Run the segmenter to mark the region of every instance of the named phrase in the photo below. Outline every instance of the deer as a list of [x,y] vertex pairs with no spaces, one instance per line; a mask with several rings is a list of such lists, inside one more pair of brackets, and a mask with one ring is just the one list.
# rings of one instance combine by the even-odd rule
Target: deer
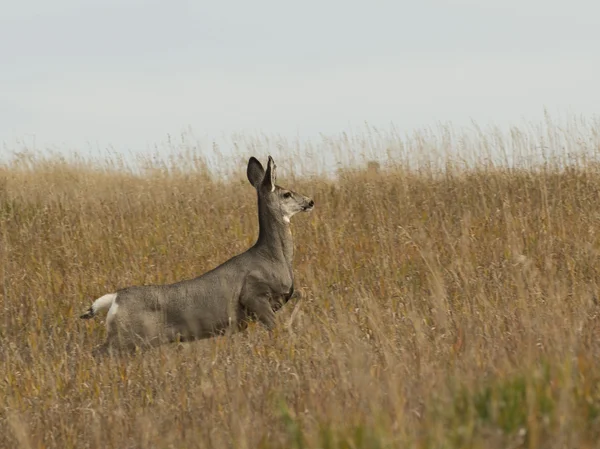
[[311,198],[276,184],[276,164],[269,154],[266,170],[254,156],[249,159],[246,172],[249,183],[256,189],[257,197],[259,233],[254,245],[197,277],[163,285],[151,284],[125,287],[99,297],[79,318],[89,320],[102,311],[106,311],[106,340],[92,352],[96,354],[114,350],[154,347],[164,344],[210,338],[218,335],[246,330],[250,321],[259,321],[270,333],[275,327],[275,314],[293,297],[301,297],[295,290],[293,266],[294,246],[290,225],[291,218],[299,212],[311,212],[315,204]]

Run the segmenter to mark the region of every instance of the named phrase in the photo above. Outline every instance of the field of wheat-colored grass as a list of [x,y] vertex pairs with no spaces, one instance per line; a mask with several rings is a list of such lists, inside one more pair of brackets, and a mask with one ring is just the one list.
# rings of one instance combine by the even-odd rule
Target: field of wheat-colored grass
[[[296,286],[304,295],[278,312],[278,325],[271,335],[256,323],[246,333],[189,343],[168,345],[140,354],[96,360],[90,351],[105,339],[104,315],[87,322],[77,318],[95,298],[128,285],[172,282],[199,275],[252,245],[257,237],[256,193],[245,178],[246,161],[251,154],[266,162],[268,147],[240,148],[236,156],[222,159],[232,171],[229,177],[216,176],[189,153],[172,166],[150,162],[138,173],[114,165],[32,155],[13,158],[0,167],[0,448],[487,448],[600,448],[600,257],[600,168],[595,159],[600,152],[600,128],[597,124],[566,127],[545,124],[543,130],[514,129],[506,136],[480,131],[469,139],[453,135],[414,135],[402,143],[387,136],[341,137],[323,144],[334,157],[347,160],[349,154],[386,154],[378,170],[357,162],[331,177],[319,172],[317,156],[301,158],[297,146],[278,146],[278,183],[314,198],[316,209],[293,218]],[[475,162],[466,167],[459,156],[438,159],[450,147],[468,148]],[[510,168],[491,162],[487,155],[509,153],[517,154]],[[544,153],[545,147],[560,151],[558,159]],[[527,157],[541,151],[538,165]],[[437,151],[437,164],[425,163]]]

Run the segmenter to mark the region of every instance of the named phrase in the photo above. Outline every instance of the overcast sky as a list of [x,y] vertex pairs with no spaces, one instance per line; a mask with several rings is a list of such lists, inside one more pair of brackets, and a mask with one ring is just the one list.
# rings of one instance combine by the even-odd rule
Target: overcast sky
[[293,2],[269,0],[222,0],[218,1],[152,0],[0,0],[0,140],[3,150],[15,148],[17,141],[70,148],[89,145],[139,151],[189,127],[199,136],[217,137],[235,132],[312,136],[340,132],[365,122],[386,128],[392,122],[400,130],[434,126],[437,122],[499,124],[542,119],[544,106],[552,113],[597,114],[600,102],[600,2],[591,0],[435,0],[401,1],[306,0]]

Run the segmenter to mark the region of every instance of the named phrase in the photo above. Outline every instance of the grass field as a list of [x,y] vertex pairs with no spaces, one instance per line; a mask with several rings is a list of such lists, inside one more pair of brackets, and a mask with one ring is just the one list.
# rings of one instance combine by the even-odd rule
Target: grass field
[[[278,183],[315,198],[316,210],[293,218],[296,284],[305,296],[278,312],[278,326],[271,337],[260,325],[252,325],[248,333],[191,343],[164,346],[150,352],[97,361],[89,352],[105,338],[104,316],[88,322],[77,318],[96,297],[132,284],[166,283],[196,276],[251,246],[257,235],[256,194],[245,178],[245,163],[251,154],[266,162],[267,150],[240,150],[238,156],[223,161],[236,171],[226,182],[211,176],[198,162],[190,172],[158,166],[136,173],[113,166],[40,157],[14,159],[0,167],[0,448],[489,448],[600,448],[600,305],[597,298],[600,275],[600,166],[594,160],[600,152],[600,127],[560,129],[554,124],[543,131],[545,143],[570,155],[510,168],[489,164],[485,154],[510,142],[524,162],[540,141],[534,130],[514,130],[506,140],[481,132],[467,144],[480,161],[467,170],[448,157],[440,166],[412,165],[396,154],[428,144],[441,155],[449,144],[415,137],[382,162],[379,173],[358,163],[335,178],[319,175],[293,176],[292,157],[275,159],[279,168]],[[372,147],[368,138],[331,143],[340,159]],[[295,165],[311,169],[312,159],[296,158]],[[376,149],[385,153],[387,142],[376,140]]]

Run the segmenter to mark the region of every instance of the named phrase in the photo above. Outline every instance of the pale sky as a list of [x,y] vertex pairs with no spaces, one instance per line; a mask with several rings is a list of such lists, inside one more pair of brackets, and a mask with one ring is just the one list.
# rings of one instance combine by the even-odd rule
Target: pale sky
[[458,124],[503,124],[542,119],[545,106],[551,113],[598,114],[600,99],[600,2],[591,0],[435,0],[401,1],[306,0],[294,2],[267,0],[222,0],[218,1],[154,0],[0,0],[0,152],[18,148],[20,142],[39,148],[113,147],[119,150],[141,151],[189,127],[199,136],[214,138],[235,132],[314,137],[320,133],[335,134],[364,123],[384,127],[393,124],[404,132],[446,121]]

